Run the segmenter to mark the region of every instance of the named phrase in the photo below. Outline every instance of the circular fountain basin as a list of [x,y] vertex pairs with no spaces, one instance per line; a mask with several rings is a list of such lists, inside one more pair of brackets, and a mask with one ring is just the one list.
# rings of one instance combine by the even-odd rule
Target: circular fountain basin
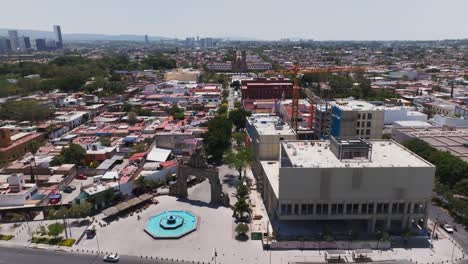
[[145,231],[155,239],[162,239],[179,238],[184,236],[196,230],[198,222],[197,216],[187,211],[166,211],[150,218],[146,224]]
[[184,222],[184,220],[182,217],[175,215],[170,215],[166,217],[160,220],[160,226],[165,229],[174,229],[178,228],[182,226]]

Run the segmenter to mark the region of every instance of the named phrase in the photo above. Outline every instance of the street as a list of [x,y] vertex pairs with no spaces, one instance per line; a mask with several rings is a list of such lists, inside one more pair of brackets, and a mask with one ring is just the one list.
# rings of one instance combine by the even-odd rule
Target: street
[[[69,264],[81,264],[85,263],[89,264],[96,263],[103,263],[103,255],[73,254],[65,252],[38,249],[20,248],[12,248],[0,247],[0,264],[7,263],[9,264],[14,263],[28,264],[37,263],[60,264],[66,263]],[[128,264],[139,264],[152,263],[171,264],[176,262],[168,261],[159,261],[152,259],[148,260],[135,257],[124,256],[120,256],[120,261],[117,263]]]
[[433,204],[432,203],[430,207],[429,205],[429,218],[433,220],[434,222],[437,218],[439,220],[438,221],[443,223],[445,222],[452,226],[457,226],[457,231],[451,234],[448,234],[448,236],[455,240],[463,249],[466,252],[468,252],[468,233],[461,224],[456,223],[446,210]]

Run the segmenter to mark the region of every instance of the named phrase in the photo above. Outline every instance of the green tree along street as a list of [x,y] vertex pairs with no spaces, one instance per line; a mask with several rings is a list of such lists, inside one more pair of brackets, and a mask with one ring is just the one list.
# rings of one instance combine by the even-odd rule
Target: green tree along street
[[134,185],[133,194],[136,195],[140,195],[146,192],[155,190],[166,183],[162,180],[160,181],[158,180],[153,180],[145,179],[145,177],[140,176],[135,180]]
[[237,146],[240,147],[244,146],[245,145],[246,137],[246,133],[244,132],[235,132],[233,133],[232,134],[232,139],[235,141]]
[[237,201],[234,206],[233,215],[237,218],[241,217],[244,213],[248,213],[250,216],[251,210],[250,205],[248,201],[250,190],[248,185],[246,181],[242,180],[237,187],[236,194]]
[[235,126],[236,127],[236,131],[241,131],[245,129],[246,119],[247,117],[251,115],[251,113],[250,111],[246,111],[244,108],[240,107],[241,108],[236,108],[229,112],[229,118]]
[[239,177],[242,178],[242,171],[253,162],[253,155],[251,149],[246,147],[240,147],[235,150],[230,149],[226,152],[224,162],[231,168],[233,168],[237,170],[239,174]]
[[77,144],[72,143],[67,147],[63,148],[60,155],[55,156],[51,162],[51,166],[55,166],[60,165],[65,163],[70,164],[80,164],[80,165],[84,164],[84,159],[86,152],[86,150],[79,145]]
[[425,142],[418,139],[417,139],[406,142],[404,145],[409,149],[436,166],[436,178],[441,184],[446,185],[451,188],[460,181],[464,179],[468,179],[468,164],[459,158],[454,156],[448,152],[438,150],[434,148]]
[[47,227],[48,229],[48,235],[54,237],[52,238],[57,239],[58,236],[64,232],[64,225],[60,223],[53,223],[55,224],[51,224]]
[[248,225],[244,223],[241,223],[236,226],[235,230],[239,237],[240,236],[246,236],[247,232],[248,234],[249,229]]
[[454,194],[467,195],[468,179],[468,163],[453,155],[448,152],[437,150],[425,142],[419,139],[414,139],[403,144],[409,149],[436,166],[436,177],[435,190],[437,193],[436,201],[440,202],[443,206],[447,208],[456,219],[467,227],[468,227],[468,204],[465,200],[457,198]]
[[226,149],[230,146],[231,135],[232,129],[232,122],[228,119],[222,116],[217,116],[207,122],[207,126],[208,130],[205,134],[203,140],[206,152],[211,160],[215,162],[220,162]]

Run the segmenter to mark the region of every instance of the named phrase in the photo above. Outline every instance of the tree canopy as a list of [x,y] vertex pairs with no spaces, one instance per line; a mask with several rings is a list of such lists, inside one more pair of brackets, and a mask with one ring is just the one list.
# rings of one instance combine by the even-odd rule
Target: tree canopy
[[71,143],[69,146],[62,149],[61,154],[54,157],[51,163],[52,166],[56,165],[67,164],[75,164],[80,165],[84,163],[84,159],[85,157],[86,151],[84,148],[77,144]]
[[143,59],[142,63],[146,68],[150,68],[156,70],[162,70],[171,69],[176,67],[176,61],[165,56],[161,54],[153,54]]
[[235,126],[236,127],[236,131],[240,131],[244,129],[246,124],[246,117],[247,117],[251,115],[251,113],[250,111],[246,111],[244,108],[240,107],[241,108],[236,108],[229,112],[229,118]]
[[[158,53],[145,58],[141,64],[136,61],[131,61],[127,55],[119,54],[113,54],[96,59],[91,59],[75,55],[70,55],[60,56],[47,63],[25,62],[18,64],[0,64],[0,97],[4,97],[14,95],[26,95],[37,91],[48,92],[57,89],[66,92],[74,92],[82,89],[89,93],[97,91],[97,88],[101,88],[100,93],[105,95],[122,93],[126,87],[124,82],[114,72],[117,70],[134,70],[151,68],[159,70],[176,68],[176,62],[163,54]],[[39,78],[24,78],[28,75],[39,75]],[[10,82],[6,79],[13,79],[17,82]],[[88,81],[93,81],[86,85]]]
[[35,100],[19,100],[15,101],[10,101],[0,105],[0,119],[9,120],[23,121],[27,121],[36,122],[46,120],[52,116],[53,110],[47,105],[41,103]]
[[234,151],[230,148],[226,153],[224,161],[228,166],[235,169],[239,172],[239,176],[242,177],[242,172],[253,160],[253,155],[251,149],[246,147],[239,147],[238,149]]
[[407,142],[404,145],[409,149],[436,166],[436,177],[440,183],[444,184],[450,187],[452,187],[462,180],[468,179],[468,163],[462,160],[458,157],[454,156],[448,152],[438,150],[434,148],[427,143],[419,139],[415,139]]
[[222,157],[226,149],[229,147],[230,143],[232,127],[232,122],[228,119],[221,116],[217,116],[207,122],[208,131],[205,134],[203,139],[206,152],[210,156],[213,161],[218,162],[222,160]]

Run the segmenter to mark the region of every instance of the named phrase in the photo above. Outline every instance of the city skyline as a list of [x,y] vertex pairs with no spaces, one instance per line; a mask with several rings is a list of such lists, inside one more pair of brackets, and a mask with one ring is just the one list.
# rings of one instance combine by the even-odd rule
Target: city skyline
[[[284,38],[326,40],[431,40],[468,38],[468,30],[465,26],[468,22],[468,17],[462,13],[468,6],[468,2],[461,0],[448,0],[449,3],[433,0],[426,1],[420,0],[409,1],[398,0],[392,1],[391,5],[382,1],[362,0],[343,2],[337,0],[327,1],[308,1],[294,0],[287,5],[279,1],[267,1],[261,0],[253,2],[242,0],[231,6],[218,5],[214,0],[199,1],[195,3],[187,2],[183,7],[171,2],[165,2],[141,0],[132,5],[121,6],[112,1],[112,12],[106,12],[111,1],[92,2],[88,0],[72,3],[53,0],[39,3],[29,0],[20,0],[5,6],[4,18],[0,28],[50,30],[50,25],[58,24],[65,28],[67,33],[77,33],[116,35],[140,35],[159,36],[170,38],[201,37],[239,38],[263,40],[275,40]],[[25,13],[22,17],[16,16],[14,11],[21,9]],[[85,20],[82,16],[83,11],[87,14]],[[280,19],[285,16],[291,19]],[[24,10],[24,6],[32,7]]]

